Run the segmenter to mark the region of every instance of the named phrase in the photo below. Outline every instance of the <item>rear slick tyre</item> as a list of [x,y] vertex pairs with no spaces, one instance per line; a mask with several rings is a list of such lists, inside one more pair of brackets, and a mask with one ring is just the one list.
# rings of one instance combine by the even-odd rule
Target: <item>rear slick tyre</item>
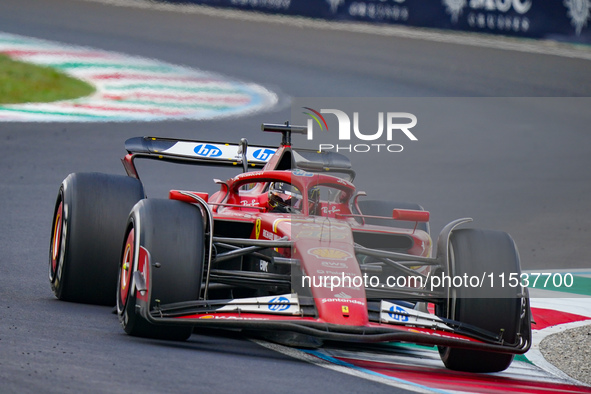
[[123,237],[127,218],[132,207],[144,197],[143,187],[139,180],[125,176],[94,173],[75,173],[70,175],[62,182],[55,205],[49,254],[49,278],[52,290],[58,299],[67,301],[111,306],[115,304],[116,285],[121,241]]
[[[498,282],[496,286],[471,287],[463,286],[456,289],[455,305],[447,316],[440,309],[439,314],[454,320],[472,325],[495,334],[502,333],[503,342],[510,344],[517,342],[522,309],[521,286],[511,287],[506,284],[503,288]],[[485,272],[487,276],[491,274],[496,278],[504,273],[506,278],[511,274],[516,274],[520,278],[521,273],[519,255],[514,242],[507,233],[487,230],[461,229],[453,232],[450,238],[450,260],[454,276],[477,276],[481,278]],[[441,359],[448,369],[460,371],[481,373],[502,371],[509,367],[514,356],[510,354],[460,349],[447,347],[439,347]]]
[[135,307],[138,294],[133,281],[134,271],[144,271],[146,267],[138,267],[140,253],[145,253],[149,258],[149,274],[151,278],[152,286],[149,296],[151,307],[155,306],[157,299],[161,305],[172,303],[199,299],[203,270],[204,247],[203,220],[200,210],[196,207],[179,201],[151,199],[141,201],[133,208],[128,220],[128,224],[121,255],[117,293],[117,312],[121,323],[126,333],[133,336],[180,341],[188,339],[192,333],[192,327],[186,326],[154,325],[144,318]]

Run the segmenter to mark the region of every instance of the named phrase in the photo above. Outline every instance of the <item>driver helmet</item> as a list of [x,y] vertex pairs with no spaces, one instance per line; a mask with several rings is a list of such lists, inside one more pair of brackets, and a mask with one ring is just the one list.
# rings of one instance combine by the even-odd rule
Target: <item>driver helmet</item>
[[302,197],[297,188],[289,184],[282,182],[274,182],[269,185],[268,199],[268,203],[271,209],[277,212],[284,212],[289,213],[298,212],[301,205]]

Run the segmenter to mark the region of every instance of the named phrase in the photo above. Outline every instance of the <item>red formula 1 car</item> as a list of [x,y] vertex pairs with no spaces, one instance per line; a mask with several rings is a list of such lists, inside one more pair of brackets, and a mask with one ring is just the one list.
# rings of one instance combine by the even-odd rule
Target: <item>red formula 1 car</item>
[[[128,139],[123,163],[129,177],[85,172],[70,174],[62,183],[56,203],[51,237],[49,277],[56,298],[77,302],[116,305],[119,320],[127,334],[154,338],[186,340],[195,328],[208,327],[250,330],[282,344],[298,346],[321,346],[324,341],[382,342],[403,341],[438,346],[443,361],[449,369],[477,372],[501,371],[508,367],[514,355],[526,352],[530,345],[530,317],[528,291],[518,284],[501,286],[495,279],[520,276],[520,263],[515,244],[508,234],[495,231],[456,228],[471,219],[459,219],[445,226],[438,237],[436,251],[433,255],[427,213],[417,204],[370,201],[352,185],[355,174],[348,159],[338,153],[302,150],[291,147],[291,133],[305,133],[305,127],[263,124],[263,131],[281,132],[283,139],[279,148],[263,146],[247,147],[246,139],[234,144],[143,137]],[[134,162],[138,157],[201,166],[241,166],[244,172],[226,181],[215,180],[220,190],[210,195],[199,191],[170,190],[169,199],[147,199]]]

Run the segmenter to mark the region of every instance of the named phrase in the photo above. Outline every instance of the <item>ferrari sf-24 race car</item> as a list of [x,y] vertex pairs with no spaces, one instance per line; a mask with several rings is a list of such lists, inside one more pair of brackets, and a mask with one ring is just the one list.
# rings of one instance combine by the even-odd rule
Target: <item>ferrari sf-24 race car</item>
[[[292,148],[291,135],[307,133],[305,127],[286,124],[263,124],[262,131],[282,133],[281,146],[249,146],[244,138],[237,144],[145,137],[130,138],[124,145],[128,153],[122,160],[128,176],[87,173],[71,173],[61,184],[54,211],[49,261],[49,280],[57,299],[85,303],[114,305],[123,328],[129,335],[185,341],[196,328],[241,329],[289,346],[320,347],[324,341],[379,342],[402,341],[437,346],[444,364],[450,369],[475,372],[492,372],[507,369],[515,355],[527,352],[531,342],[530,313],[527,289],[520,286],[492,286],[496,275],[520,275],[520,260],[515,244],[508,234],[496,231],[456,228],[472,219],[458,219],[444,227],[438,237],[434,254],[428,225],[429,213],[417,204],[369,200],[352,185],[355,175],[348,158],[336,152],[322,152]],[[202,166],[235,166],[243,172],[227,181],[214,179],[220,189],[213,194],[171,189],[168,199],[147,199],[134,161],[139,158]],[[477,285],[457,284],[456,278],[481,279]]]

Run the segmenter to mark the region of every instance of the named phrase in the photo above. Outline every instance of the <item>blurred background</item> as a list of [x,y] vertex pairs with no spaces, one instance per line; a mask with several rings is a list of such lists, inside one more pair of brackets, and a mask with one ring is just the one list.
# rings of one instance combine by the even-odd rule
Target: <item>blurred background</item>
[[[0,249],[3,253],[0,269],[0,345],[0,376],[8,392],[24,391],[134,391],[161,392],[173,378],[175,391],[192,391],[200,384],[213,391],[259,392],[263,380],[267,390],[298,392],[304,375],[308,383],[305,391],[340,392],[377,392],[384,386],[302,364],[238,338],[194,336],[192,342],[174,348],[126,337],[108,308],[62,304],[54,300],[47,278],[47,259],[53,206],[60,183],[69,173],[90,171],[125,174],[120,162],[126,138],[144,135],[235,142],[244,136],[252,144],[277,145],[280,137],[259,132],[261,122],[307,121],[300,108],[361,105],[363,130],[377,130],[376,108],[417,115],[416,141],[403,140],[403,153],[351,155],[359,187],[379,199],[416,202],[431,212],[433,234],[456,217],[474,217],[473,226],[508,231],[517,242],[524,269],[591,267],[591,100],[589,2],[517,0],[508,1],[416,0],[352,1],[239,0],[202,2],[213,7],[184,2],[48,0],[1,0],[0,5],[0,31],[19,38],[48,40],[47,47],[57,44],[127,56],[127,63],[151,61],[198,72],[215,73],[217,79],[260,88],[275,98],[269,106],[230,116],[114,119],[89,122],[30,119],[0,121],[0,196],[2,208]],[[169,188],[210,190],[213,178],[228,178],[235,173],[151,165],[143,168],[150,196],[159,196]],[[26,109],[2,101],[0,113]],[[231,369],[236,379],[210,379]],[[310,143],[294,137],[294,145]],[[124,72],[105,67],[105,73]],[[9,45],[3,35],[0,44]]]

